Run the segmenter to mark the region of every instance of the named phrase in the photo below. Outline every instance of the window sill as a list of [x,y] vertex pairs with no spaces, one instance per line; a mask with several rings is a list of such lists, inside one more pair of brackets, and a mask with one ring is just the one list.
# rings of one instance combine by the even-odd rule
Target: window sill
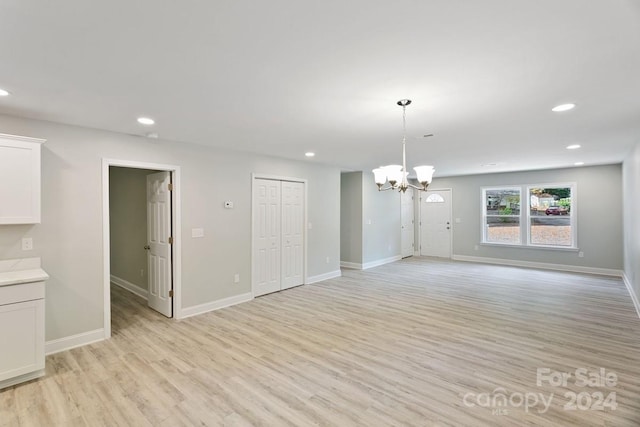
[[515,248],[528,249],[545,250],[567,252],[578,252],[581,250],[577,247],[562,247],[554,246],[532,245],[519,245],[515,244],[493,243],[486,243],[484,242],[479,244],[481,245],[479,246],[499,247]]

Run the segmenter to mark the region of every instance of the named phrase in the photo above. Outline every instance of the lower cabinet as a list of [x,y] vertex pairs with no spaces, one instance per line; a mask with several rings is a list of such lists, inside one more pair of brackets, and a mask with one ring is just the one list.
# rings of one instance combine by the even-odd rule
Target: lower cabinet
[[4,286],[0,286],[0,341],[1,345],[0,358],[0,388],[2,388],[43,376],[45,365],[45,328],[44,282],[33,282]]

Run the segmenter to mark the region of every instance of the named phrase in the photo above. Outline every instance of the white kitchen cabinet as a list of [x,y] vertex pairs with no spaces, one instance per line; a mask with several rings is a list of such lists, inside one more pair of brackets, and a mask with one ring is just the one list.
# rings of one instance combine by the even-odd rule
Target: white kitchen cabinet
[[46,140],[33,138],[0,134],[0,224],[31,224],[40,223],[41,173],[41,145]]
[[26,381],[34,379],[44,375],[45,361],[45,280],[49,277],[40,267],[40,261],[38,257],[29,259],[0,261],[0,389]]

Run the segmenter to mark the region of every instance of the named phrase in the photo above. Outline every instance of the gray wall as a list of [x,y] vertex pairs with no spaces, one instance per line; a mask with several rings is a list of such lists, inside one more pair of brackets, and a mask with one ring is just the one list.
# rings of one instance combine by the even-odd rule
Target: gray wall
[[398,191],[391,191],[379,192],[372,173],[363,173],[362,191],[363,209],[363,264],[401,255],[401,214],[400,195]]
[[623,190],[624,212],[624,272],[627,279],[630,283],[635,292],[636,296],[640,297],[640,196],[640,141],[634,148],[625,160],[623,164]]
[[[459,255],[556,264],[621,270],[623,265],[622,200],[622,186],[621,165],[607,165],[601,166],[467,176],[443,178],[435,178],[430,187],[434,189],[452,188],[453,218],[459,218],[461,223],[453,222],[453,255]],[[577,252],[565,251],[480,245],[482,220],[481,187],[515,184],[547,184],[575,182],[577,186],[577,210],[578,246],[584,253],[584,258],[579,258]],[[474,250],[474,245],[479,245],[479,250]]]
[[110,192],[110,248],[111,274],[143,289],[147,290],[147,254],[144,248],[147,242],[146,181],[146,175],[156,172],[151,170],[115,167],[111,167],[109,188]]
[[401,255],[400,194],[396,191],[378,192],[372,173],[356,172],[341,174],[341,261],[365,264]]
[[341,261],[353,263],[362,264],[362,237],[362,223],[363,219],[362,206],[362,172],[341,173],[341,201],[340,205],[341,211],[340,225],[341,231],[341,249],[340,251]]
[[[204,147],[198,145],[146,139],[109,132],[0,115],[0,132],[48,139],[42,148],[42,224],[27,226],[0,226],[0,255],[2,259],[42,256],[43,267],[50,275],[46,295],[46,339],[51,340],[103,328],[102,158],[180,165],[182,174],[182,308],[205,303],[251,291],[251,172],[308,179],[308,220],[313,226],[308,232],[308,276],[315,276],[339,270],[340,236],[340,171],[336,168],[318,165],[310,161],[292,161]],[[20,238],[30,235],[34,240],[34,251],[20,251]],[[205,238],[191,239],[191,228],[205,228]],[[235,209],[223,209],[224,200],[235,201]],[[233,283],[235,273],[240,273],[240,283]]]

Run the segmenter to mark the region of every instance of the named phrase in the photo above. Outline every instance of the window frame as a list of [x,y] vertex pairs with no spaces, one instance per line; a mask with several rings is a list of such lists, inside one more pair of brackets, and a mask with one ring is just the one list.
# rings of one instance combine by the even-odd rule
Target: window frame
[[[577,240],[577,184],[574,182],[565,182],[563,183],[529,184],[524,187],[526,191],[527,197],[526,224],[527,230],[526,229],[527,246],[538,248],[553,249],[563,249],[574,250],[578,249]],[[537,244],[531,243],[531,222],[532,218],[531,211],[531,198],[530,191],[535,188],[570,188],[571,200],[570,214],[571,246],[559,245]]]
[[[506,186],[500,186],[482,187],[481,195],[482,197],[482,244],[506,246],[512,245],[515,246],[523,246],[522,219],[522,186],[504,185]],[[520,207],[519,209],[520,213],[517,215],[487,215],[487,191],[491,191],[493,190],[517,190],[519,193],[520,202],[519,203]],[[487,222],[487,217],[517,218],[519,221],[520,230],[518,243],[506,242],[491,242],[487,240],[488,229]]]
[[[481,197],[482,221],[481,240],[480,244],[491,246],[522,247],[526,248],[575,251],[578,250],[578,231],[577,216],[578,208],[577,185],[575,182],[563,182],[555,183],[530,184],[502,185],[481,187]],[[538,244],[531,243],[531,224],[532,220],[531,209],[531,196],[530,191],[535,188],[570,188],[571,194],[571,209],[569,217],[571,233],[571,246],[560,245]],[[520,213],[517,215],[488,215],[486,202],[487,198],[487,191],[495,190],[518,190],[520,195]],[[495,242],[487,240],[488,235],[487,217],[511,217],[518,218],[520,230],[520,240],[518,243],[510,242]]]

